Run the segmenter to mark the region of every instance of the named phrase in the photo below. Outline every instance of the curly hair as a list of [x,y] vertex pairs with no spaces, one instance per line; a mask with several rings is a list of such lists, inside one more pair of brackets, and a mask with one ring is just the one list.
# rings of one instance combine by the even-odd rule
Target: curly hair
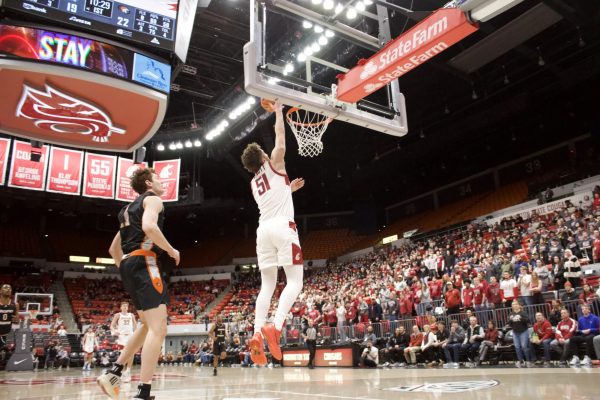
[[263,163],[263,151],[261,146],[254,142],[247,145],[243,152],[241,156],[241,160],[243,165],[245,169],[252,173],[256,173],[261,167]]
[[139,194],[145,193],[148,189],[147,184],[146,186],[146,181],[153,181],[153,175],[155,172],[153,168],[139,168],[131,175],[130,180],[130,185],[133,190]]

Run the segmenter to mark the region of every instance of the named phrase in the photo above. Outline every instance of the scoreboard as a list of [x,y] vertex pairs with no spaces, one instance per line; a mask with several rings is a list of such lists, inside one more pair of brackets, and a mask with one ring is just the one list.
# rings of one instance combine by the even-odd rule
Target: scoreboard
[[108,0],[4,0],[0,0],[6,8],[34,15],[41,18],[78,27],[87,30],[115,37],[123,41],[131,41],[174,52],[175,46],[177,15],[179,0],[122,0],[118,1]]

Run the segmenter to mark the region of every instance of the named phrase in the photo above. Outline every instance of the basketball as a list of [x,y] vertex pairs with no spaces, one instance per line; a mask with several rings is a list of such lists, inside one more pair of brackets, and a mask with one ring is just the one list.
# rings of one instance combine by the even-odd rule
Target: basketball
[[268,112],[274,112],[275,110],[274,105],[276,104],[273,101],[263,98],[260,103],[263,108]]

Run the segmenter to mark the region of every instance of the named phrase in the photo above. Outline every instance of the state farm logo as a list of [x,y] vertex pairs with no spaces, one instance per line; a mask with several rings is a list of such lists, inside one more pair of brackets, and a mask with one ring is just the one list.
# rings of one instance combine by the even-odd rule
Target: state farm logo
[[378,66],[372,61],[371,61],[366,64],[365,64],[361,73],[360,72],[360,77],[363,81],[376,73],[378,69]]
[[23,84],[23,92],[16,111],[17,117],[22,117],[33,120],[36,127],[53,131],[57,133],[89,135],[94,142],[107,143],[112,133],[125,134],[126,130],[114,126],[110,117],[98,107],[86,101],[72,97],[63,93],[49,85],[45,85],[45,92]]
[[69,21],[71,21],[86,25],[91,26],[91,22],[86,20],[81,19],[75,16],[73,16],[69,18]]
[[370,83],[365,85],[364,87],[364,91],[367,93],[371,93],[376,91],[382,87],[383,85],[384,87],[384,83],[381,83],[377,82],[379,83]]

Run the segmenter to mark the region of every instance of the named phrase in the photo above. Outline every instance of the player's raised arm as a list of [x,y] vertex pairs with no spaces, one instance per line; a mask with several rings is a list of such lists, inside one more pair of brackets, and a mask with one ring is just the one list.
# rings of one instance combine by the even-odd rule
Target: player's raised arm
[[158,217],[163,208],[162,200],[157,196],[150,196],[144,199],[144,211],[142,219],[142,229],[147,236],[159,247],[165,251],[175,260],[177,266],[180,260],[179,251],[173,248],[163,234],[157,224]]
[[115,262],[116,266],[119,267],[121,263],[123,256],[123,254],[121,244],[121,239],[120,232],[117,232],[111,244],[109,249],[109,253]]
[[273,150],[271,154],[271,160],[275,169],[281,171],[285,169],[285,163],[284,158],[286,149],[285,136],[285,129],[283,113],[283,105],[280,103],[276,103],[274,107],[275,108],[276,120],[274,127],[275,133],[275,145]]

